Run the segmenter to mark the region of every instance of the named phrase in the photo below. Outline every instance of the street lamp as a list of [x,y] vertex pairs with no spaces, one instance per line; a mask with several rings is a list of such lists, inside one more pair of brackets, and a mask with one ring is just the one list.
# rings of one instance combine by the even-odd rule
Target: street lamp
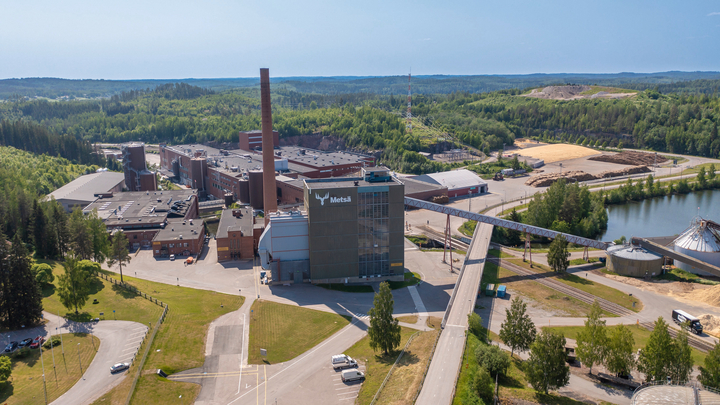
[[78,348],[78,356],[80,367],[81,375],[81,377],[83,373],[82,368],[80,353],[80,343],[77,344]]

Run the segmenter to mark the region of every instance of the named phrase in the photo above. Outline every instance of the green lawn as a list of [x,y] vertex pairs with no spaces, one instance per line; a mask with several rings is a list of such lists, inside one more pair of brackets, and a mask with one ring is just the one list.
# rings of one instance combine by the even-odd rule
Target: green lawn
[[[49,264],[53,267],[55,280],[53,285],[46,285],[43,289],[43,306],[46,311],[62,316],[75,321],[86,322],[97,317],[103,318],[99,313],[104,312],[104,319],[111,320],[126,320],[138,322],[146,325],[150,322],[155,323],[163,310],[159,306],[125,289],[98,277],[92,284],[91,294],[84,307],[80,309],[79,313],[75,314],[74,310],[69,310],[61,304],[57,294],[56,287],[59,281],[58,276],[65,273],[61,264],[57,262],[44,260],[36,261]],[[92,303],[97,299],[98,304]]]
[[[539,264],[535,263],[531,269],[539,273],[545,273],[561,282],[578,289],[622,306],[635,312],[639,312],[643,307],[642,302],[638,299],[616,289],[589,280],[574,274],[567,274],[560,275],[555,273],[547,267]],[[512,263],[531,270],[529,263],[523,262],[522,259],[508,259]],[[584,273],[577,273],[582,275]]]
[[493,257],[506,258],[510,258],[514,257],[513,255],[503,252],[497,249],[489,249],[488,251],[488,255]]
[[[244,301],[244,297],[159,283],[125,276],[125,282],[168,304],[169,310],[165,321],[160,327],[151,347],[141,376],[136,387],[131,404],[149,404],[166,403],[167,398],[176,398],[172,403],[183,404],[193,404],[200,388],[197,384],[170,381],[153,373],[160,368],[169,374],[184,370],[201,366],[205,360],[205,341],[209,325],[214,319],[240,308]],[[124,404],[133,379],[129,378],[93,403],[96,404]],[[103,272],[117,279],[117,274],[107,271]],[[137,369],[133,366],[130,371],[133,376]],[[152,321],[153,327],[157,321],[156,316]]]
[[[636,350],[642,348],[646,345],[651,332],[643,327],[636,325],[627,325],[632,332],[635,342],[633,348]],[[558,332],[563,333],[566,338],[575,339],[577,335],[584,327],[578,326],[567,326],[565,327],[543,327],[543,329],[549,329]],[[695,365],[703,365],[706,354],[696,349],[692,348],[692,355]],[[608,334],[612,328],[616,328],[616,326],[608,326]]]
[[404,281],[388,281],[390,289],[394,290],[410,286],[417,285],[421,280],[421,276],[417,273],[410,272],[406,272],[404,275]]
[[401,342],[398,350],[394,351],[387,355],[372,350],[369,345],[369,337],[365,336],[359,341],[344,353],[365,364],[365,374],[366,378],[360,390],[356,403],[359,404],[369,404],[392,366],[396,360],[400,350],[404,347],[411,335],[418,331],[417,330],[401,327]]
[[[80,366],[82,361],[82,370],[86,371],[88,365],[92,362],[100,343],[99,339],[83,333],[63,334],[64,354],[61,346],[55,346],[52,354],[50,349],[28,349],[24,354],[11,357],[12,361],[12,375],[8,381],[0,384],[0,403],[5,404],[39,404],[44,403],[43,374],[42,366],[44,360],[48,403],[52,402],[72,387],[81,377]],[[43,361],[39,358],[42,350]],[[55,366],[53,368],[53,353]]]
[[716,281],[711,280],[703,278],[697,275],[683,270],[678,268],[674,268],[667,271],[663,274],[656,277],[659,279],[668,280],[672,281],[691,282],[703,284],[714,285],[720,284]]
[[356,285],[350,284],[336,283],[334,284],[316,284],[316,286],[330,290],[354,293],[374,293],[372,286],[366,285]]
[[584,264],[595,263],[601,265],[603,264],[599,262],[599,258],[595,257],[592,257],[588,259],[590,260],[578,259],[573,259],[569,261],[569,266],[584,265]]
[[[273,364],[291,360],[315,346],[351,322],[349,317],[327,312],[308,309],[297,306],[281,304],[269,301],[257,300],[251,305],[252,312],[249,322],[249,364]],[[267,350],[267,358],[261,357],[260,348]]]

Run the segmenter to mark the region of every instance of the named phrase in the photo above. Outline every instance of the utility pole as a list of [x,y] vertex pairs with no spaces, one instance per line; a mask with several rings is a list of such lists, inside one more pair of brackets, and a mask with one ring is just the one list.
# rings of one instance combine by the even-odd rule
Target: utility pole
[[45,400],[45,404],[47,405],[48,403],[47,394],[46,383],[44,367],[44,358],[42,352],[42,347],[40,347],[41,361],[42,368],[43,374],[42,373],[43,379],[43,383]]

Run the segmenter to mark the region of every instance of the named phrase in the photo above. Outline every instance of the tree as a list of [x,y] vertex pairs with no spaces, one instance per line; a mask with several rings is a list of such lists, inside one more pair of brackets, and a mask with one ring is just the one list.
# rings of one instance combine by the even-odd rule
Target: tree
[[11,375],[12,371],[12,362],[8,356],[0,356],[0,382],[6,382]]
[[128,241],[126,236],[122,230],[117,230],[113,232],[109,255],[107,261],[108,266],[113,267],[116,263],[118,264],[121,278],[121,283],[124,282],[123,278],[122,267],[123,263],[127,264],[130,260],[128,249]]
[[661,316],[655,322],[653,331],[651,333],[646,345],[639,353],[637,365],[638,370],[646,375],[646,380],[651,381],[664,381],[668,375],[667,365],[671,360],[673,349],[672,341],[668,331],[668,326]]
[[697,182],[700,186],[701,188],[705,188],[707,185],[706,171],[704,167],[700,167],[699,171],[697,175]]
[[623,324],[621,324],[611,330],[608,341],[607,350],[605,358],[605,367],[612,373],[627,375],[634,368],[635,362],[633,346],[634,346],[634,338],[631,330]]
[[589,366],[591,375],[593,365],[602,363],[606,355],[607,338],[606,321],[599,319],[602,314],[602,310],[597,300],[595,300],[588,314],[585,322],[585,326],[578,334],[576,339],[577,347],[577,358],[584,364]]
[[481,367],[477,371],[474,382],[473,381],[475,390],[480,398],[486,403],[492,402],[494,391],[494,382],[489,372],[485,369]]
[[81,208],[75,208],[69,217],[68,226],[70,237],[70,247],[80,259],[86,260],[91,258],[93,245],[92,240],[84,215],[80,209]]
[[477,313],[473,312],[472,314],[468,315],[468,330],[477,337],[484,343],[487,343],[487,334],[484,329],[482,325],[482,319]]
[[510,364],[510,357],[496,345],[479,344],[475,351],[476,361],[492,375],[490,376],[495,376],[499,375],[504,376]]
[[672,342],[672,351],[670,361],[667,365],[668,367],[668,374],[673,381],[680,382],[685,382],[689,380],[693,368],[694,362],[692,358],[692,353],[688,341],[688,331],[683,327]]
[[39,263],[41,264],[36,264],[32,266],[32,271],[38,284],[49,284],[53,282],[55,277],[54,277],[51,266],[45,263]]
[[618,245],[625,244],[627,242],[627,238],[623,235],[618,239],[614,240],[613,242]]
[[714,163],[712,163],[711,165],[710,163],[709,169],[707,175],[707,179],[711,181],[714,181],[716,177],[716,168]]
[[[27,250],[18,233],[16,233],[9,248],[5,247],[5,252],[0,251],[0,264],[2,287],[2,297],[0,303],[2,315],[2,325],[9,328],[14,329],[39,323],[42,317],[42,295],[32,269],[32,263]],[[0,244],[6,245],[5,236],[0,236]]]
[[562,273],[566,272],[569,265],[569,259],[570,254],[568,250],[568,243],[566,239],[563,235],[558,235],[550,245],[547,257],[548,264],[555,272]]
[[521,298],[516,297],[512,300],[510,309],[506,309],[506,320],[502,323],[499,337],[505,344],[511,348],[511,357],[515,350],[522,351],[528,350],[530,346],[536,338],[536,330],[535,326],[527,312],[527,305]]
[[53,231],[56,244],[54,249],[59,256],[64,256],[66,252],[70,237],[67,224],[67,216],[62,206],[53,199],[52,210],[52,215],[54,228]]
[[381,349],[385,355],[399,346],[401,338],[401,328],[398,323],[398,319],[393,318],[394,302],[391,290],[387,282],[380,283],[380,291],[375,295],[373,307],[368,313],[370,317],[370,326],[368,330],[368,334],[370,339],[370,347],[374,350]]
[[543,330],[531,346],[529,359],[525,363],[526,377],[534,389],[548,394],[549,390],[559,388],[568,384],[570,372],[566,362],[565,345],[566,341],[563,335],[551,331]]
[[45,213],[36,199],[33,204],[33,233],[36,256],[43,259],[48,257],[46,237],[47,227]]
[[95,262],[102,263],[107,259],[110,249],[110,243],[104,222],[98,216],[96,208],[86,216],[86,221],[92,244],[92,257]]
[[521,165],[518,159],[518,157],[516,154],[511,161],[511,168],[514,170],[519,170],[521,167]]
[[80,309],[84,306],[90,294],[90,283],[92,279],[88,276],[87,272],[82,269],[79,265],[79,261],[71,251],[63,263],[65,274],[59,276],[58,290],[58,295],[61,302],[68,310],[75,308],[75,313],[78,314]]
[[704,385],[716,389],[720,388],[720,346],[717,341],[715,345],[708,353],[704,361],[704,366],[699,366],[700,372],[699,381]]

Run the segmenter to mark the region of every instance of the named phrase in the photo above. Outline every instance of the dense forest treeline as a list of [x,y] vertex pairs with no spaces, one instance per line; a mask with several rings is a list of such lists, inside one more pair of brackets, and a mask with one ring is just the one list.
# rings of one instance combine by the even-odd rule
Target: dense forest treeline
[[69,134],[58,135],[44,126],[33,122],[21,121],[12,121],[2,119],[0,123],[0,146],[8,146],[39,154],[61,157],[78,163],[99,165],[103,163],[104,157],[93,153],[92,145],[87,141]]

